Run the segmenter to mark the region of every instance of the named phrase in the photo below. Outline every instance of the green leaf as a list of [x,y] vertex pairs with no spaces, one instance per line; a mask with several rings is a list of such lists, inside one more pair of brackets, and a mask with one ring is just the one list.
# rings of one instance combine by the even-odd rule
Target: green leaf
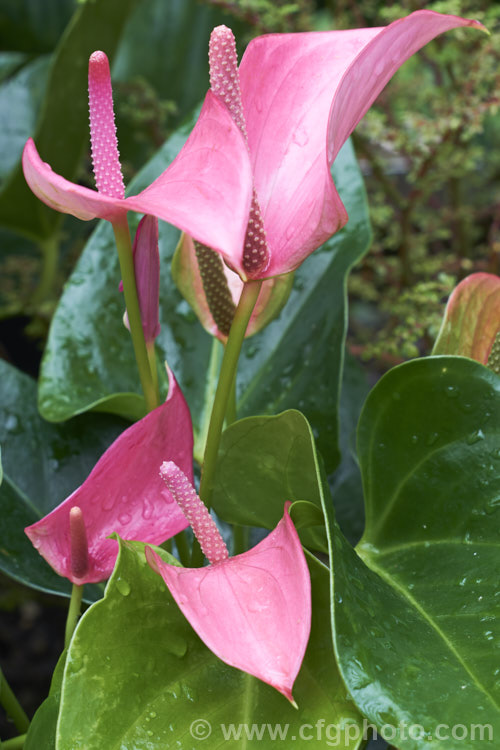
[[42,3],[37,0],[2,0],[2,11],[0,19],[0,49],[22,51],[30,54],[51,52],[70,19],[76,7],[76,0],[46,0]]
[[[350,220],[346,228],[313,254],[297,271],[291,296],[280,316],[256,337],[245,344],[238,384],[239,408],[242,414],[253,412],[272,412],[299,405],[322,436],[319,441],[328,468],[332,468],[338,459],[337,436],[337,406],[341,375],[345,332],[345,286],[348,269],[366,249],[369,235],[364,189],[352,149],[347,145],[336,162],[336,184],[349,211]],[[141,414],[140,388],[129,335],[122,323],[123,301],[118,290],[120,276],[111,227],[102,223],[91,237],[66,287],[54,317],[42,365],[39,394],[40,411],[50,421],[62,420],[98,405],[100,409],[119,408],[125,417]],[[161,289],[161,332],[156,344],[160,360],[167,359],[178,379],[191,408],[196,436],[204,432],[203,415],[211,408],[213,373],[210,367],[212,343],[172,281],[168,270],[180,234],[172,227],[160,222]],[[172,137],[132,184],[131,192],[142,190],[160,174],[179,152],[194,123],[194,119]]]
[[[231,25],[237,34],[233,17],[223,13],[220,9],[201,4],[196,0],[142,0],[130,17],[124,31],[113,68],[113,80],[127,82],[138,76],[147,80],[154,88],[160,99],[175,101],[177,108],[177,118],[183,119],[203,97],[209,84],[208,57],[208,40],[212,28],[223,23]],[[240,21],[236,26],[242,26]]]
[[[84,144],[88,142],[88,102],[86,98],[88,58],[95,49],[105,49],[108,55],[112,59],[120,38],[125,21],[138,0],[101,0],[86,2],[80,5],[63,35],[53,56],[43,109],[33,136],[42,159],[50,164],[54,171],[70,179],[74,176],[80,161]],[[12,230],[41,241],[47,240],[55,230],[60,219],[60,214],[48,208],[35,197],[26,184],[20,163],[18,164],[0,194],[0,223]]]
[[[401,730],[400,722],[406,722],[406,730],[387,739],[403,750],[429,748],[456,750],[470,744],[474,725],[486,725],[481,748],[496,748],[500,731],[500,671],[498,657],[498,619],[500,608],[498,565],[500,542],[500,378],[474,361],[456,357],[436,357],[408,362],[386,374],[371,393],[362,413],[358,430],[358,450],[365,492],[366,528],[356,554],[334,523],[332,507],[324,505],[331,535],[330,552],[336,565],[332,585],[334,642],[344,680],[360,711],[381,730],[386,725]],[[469,741],[453,737],[453,726],[465,727]],[[448,739],[439,739],[439,725],[448,725]],[[408,724],[417,724],[413,739],[408,730]]]
[[475,273],[462,280],[452,293],[448,301],[440,331],[432,352],[434,355],[449,354],[466,356],[486,364],[496,337],[499,332],[500,321],[500,277],[485,273]]
[[370,390],[366,373],[352,355],[346,350],[340,406],[340,437],[339,444],[342,456],[341,461],[333,476],[329,478],[337,520],[341,529],[351,543],[356,544],[361,537],[364,527],[364,501],[360,470],[356,453],[356,429],[362,407]]
[[0,86],[0,107],[1,117],[0,140],[0,185],[4,183],[9,174],[19,161],[26,141],[33,132],[45,89],[50,61],[48,57],[44,56],[36,59],[23,67]]
[[[346,722],[360,730],[358,713],[347,699],[334,661],[328,624],[328,571],[316,560],[309,558],[312,581],[314,609],[311,638],[303,666],[293,690],[300,710],[295,711],[277,691],[256,679],[221,662],[201,642],[182,615],[159,576],[146,565],[142,543],[122,542],[117,565],[107,587],[104,599],[92,606],[82,618],[70,646],[64,678],[56,750],[100,750],[104,747],[143,750],[153,748],[190,750],[198,745],[196,725],[202,733],[204,727],[199,721],[210,722],[211,734],[202,744],[208,750],[225,745],[222,725],[247,723],[288,725],[288,733],[298,738],[292,745],[299,749],[310,747],[310,742],[299,738],[300,726],[311,725],[308,732],[315,736],[317,719],[324,718],[330,726]],[[241,746],[272,747],[276,744],[265,735],[261,741],[243,741]],[[342,735],[337,747],[359,748],[359,739],[343,744]],[[168,562],[168,554],[160,551]]]
[[[0,570],[27,585],[49,592],[69,595],[71,587],[68,581],[59,577],[38,554],[24,533],[24,528],[38,520],[54,508],[82,483],[102,453],[124,428],[124,422],[120,419],[102,415],[86,415],[66,425],[50,425],[40,418],[36,406],[36,385],[34,381],[0,359],[0,442],[2,449],[3,482],[0,487],[0,513],[2,520],[0,535]],[[86,587],[87,594],[94,600],[103,594],[99,586]]]
[[67,652],[63,651],[58,661],[53,674],[49,694],[40,706],[31,721],[25,742],[23,746],[23,750],[55,750],[56,738],[56,729],[59,711],[62,683]]
[[[323,493],[331,501],[328,488],[322,475],[312,433],[306,418],[298,411],[291,410],[274,417],[250,417],[234,423],[227,428],[222,437],[212,497],[212,505],[217,514],[226,522],[247,526],[258,526],[273,529],[282,517],[285,501],[308,501],[321,510]],[[327,552],[327,543],[322,518],[313,530],[308,528],[300,530],[301,539],[304,545]]]

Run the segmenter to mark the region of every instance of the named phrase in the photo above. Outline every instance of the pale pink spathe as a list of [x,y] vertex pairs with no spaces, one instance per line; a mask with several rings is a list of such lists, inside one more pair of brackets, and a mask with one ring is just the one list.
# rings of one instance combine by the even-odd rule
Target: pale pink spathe
[[209,91],[196,124],[183,148],[171,165],[150,185],[138,195],[122,199],[112,197],[71,182],[53,172],[50,166],[42,161],[32,139],[27,140],[23,153],[23,170],[27,183],[36,196],[53,209],[73,215],[83,220],[102,218],[111,222],[118,221],[129,211],[153,215],[191,234],[195,239],[228,256],[243,244],[252,194],[252,179],[248,151],[242,135],[222,103]]
[[[456,27],[469,26],[484,29],[479,22],[423,10],[418,11],[383,28],[261,36],[250,42],[239,66],[241,93],[255,189],[262,213],[270,258],[261,277],[268,277],[292,271],[311,253],[347,222],[348,216],[330,175],[330,168],[341,147],[397,69],[413,54],[437,35]],[[225,255],[226,260],[244,279],[246,275],[240,247],[235,254]]]
[[[122,433],[101,457],[84,483],[55,509],[41,520],[24,530],[35,547],[57,573],[78,584],[98,582],[108,578],[113,569],[118,550],[117,541],[106,538],[114,532],[122,538],[159,544],[186,528],[188,523],[158,473],[158,467],[165,458],[172,458],[192,481],[193,476],[192,455],[193,442],[191,420],[188,407],[173,374],[169,372],[169,394],[165,402]],[[83,577],[75,577],[72,571],[71,553],[70,512],[76,506],[80,509],[88,544],[87,570]]]
[[292,689],[303,660],[309,637],[311,621],[311,596],[309,571],[297,532],[289,515],[287,502],[283,518],[272,532],[254,548],[244,553],[203,568],[187,569],[167,564],[150,548],[146,548],[147,559],[152,568],[162,576],[177,604],[203,642],[224,662],[246,672],[271,685],[293,702]]

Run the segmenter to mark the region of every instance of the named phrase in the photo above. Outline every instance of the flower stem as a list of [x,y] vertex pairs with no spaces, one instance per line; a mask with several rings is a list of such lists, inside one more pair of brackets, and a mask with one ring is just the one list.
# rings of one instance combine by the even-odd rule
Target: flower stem
[[173,537],[176,544],[179,559],[183,566],[189,566],[190,556],[189,547],[185,532],[186,531],[182,531]]
[[[202,501],[210,508],[211,494],[217,458],[226,412],[236,374],[238,361],[242,345],[250,318],[256,303],[262,284],[261,279],[244,283],[240,299],[235,314],[225,349],[211,415],[208,431],[199,494]],[[203,561],[199,547],[194,543],[192,563]]]
[[146,347],[150,369],[155,393],[156,405],[160,404],[159,388],[158,373],[156,363],[156,354],[154,341],[146,342]]
[[118,254],[132,341],[142,387],[148,412],[152,411],[160,403],[155,387],[145,342],[138,299],[130,234],[127,220],[125,216],[113,223],[113,227]]
[[[13,721],[18,731],[22,733],[27,731],[30,723],[29,719],[25,712],[19,703],[0,669],[0,703]],[[2,743],[2,748],[5,748],[5,743]]]
[[57,233],[49,239],[40,244],[43,257],[41,274],[38,286],[31,298],[31,305],[36,306],[47,300],[53,291],[56,277],[59,258],[59,234]]
[[24,746],[27,736],[27,734],[23,734],[16,737],[3,741],[1,745],[2,750],[21,750]]
[[67,616],[65,632],[65,648],[68,648],[79,618],[82,598],[83,594],[83,585],[73,584],[70,602]]
[[237,417],[236,396],[236,372],[235,374],[230,391],[230,394],[226,411],[226,427],[236,421]]
[[233,525],[233,547],[232,554],[237,555],[243,553],[248,549],[250,528],[245,526]]

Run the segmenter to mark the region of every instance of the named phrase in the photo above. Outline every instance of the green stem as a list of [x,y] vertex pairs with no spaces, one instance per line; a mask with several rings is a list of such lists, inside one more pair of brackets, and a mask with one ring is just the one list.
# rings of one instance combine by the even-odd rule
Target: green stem
[[236,372],[232,384],[230,392],[228,404],[226,412],[226,427],[236,421],[237,417],[236,396]]
[[113,223],[113,227],[118,254],[131,336],[140,379],[148,412],[152,411],[159,403],[154,384],[144,337],[137,292],[130,234],[126,215]]
[[68,648],[79,618],[82,598],[83,594],[83,585],[73,584],[70,602],[67,616],[65,632],[65,648]]
[[154,341],[146,342],[146,347],[150,369],[152,377],[153,385],[155,392],[155,397],[157,405],[160,403],[159,385],[158,376],[158,372],[156,362],[156,354]]
[[[18,731],[22,733],[27,731],[30,723],[29,719],[25,712],[19,703],[0,669],[0,703],[4,708],[7,714],[13,721]],[[2,748],[6,746],[2,743]]]
[[247,551],[249,542],[249,528],[245,526],[233,525],[233,555],[240,554]]
[[176,535],[174,537],[178,553],[179,559],[183,566],[189,566],[190,560],[190,554],[188,542],[186,536],[185,531],[181,531]]
[[208,369],[206,377],[206,383],[203,401],[203,407],[200,420],[200,426],[195,438],[194,455],[195,460],[201,465],[203,462],[211,411],[210,405],[212,405],[215,395],[217,383],[217,377],[220,369],[224,348],[220,341],[214,337],[213,339],[211,352]]
[[[235,380],[238,361],[242,345],[250,318],[256,303],[263,281],[256,280],[244,283],[240,299],[235,314],[225,349],[209,425],[199,493],[201,499],[209,510],[213,481],[218,453],[224,422],[233,384]],[[203,558],[198,545],[193,544],[192,564],[202,564]]]
[[22,750],[28,734],[23,734],[16,737],[6,740],[1,743],[1,750]]
[[55,233],[52,237],[41,244],[42,254],[43,257],[41,274],[38,286],[31,298],[31,305],[36,306],[43,302],[50,297],[54,287],[59,258],[59,234]]

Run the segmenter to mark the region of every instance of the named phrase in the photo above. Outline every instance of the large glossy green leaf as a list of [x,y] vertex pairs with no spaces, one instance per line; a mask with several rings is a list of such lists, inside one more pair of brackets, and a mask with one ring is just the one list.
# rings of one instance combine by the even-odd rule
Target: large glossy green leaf
[[[146,565],[142,544],[122,542],[118,562],[103,599],[86,612],[71,642],[64,676],[56,750],[101,750],[105,747],[126,750],[148,750],[152,748],[191,750],[201,745],[209,750],[227,745],[221,725],[246,723],[248,727],[281,724],[298,749],[310,747],[311,742],[299,736],[300,726],[306,726],[304,732],[315,737],[317,719],[325,719],[332,737],[335,724],[348,723],[359,729],[360,716],[347,699],[334,661],[328,622],[329,594],[327,569],[310,557],[314,609],[311,638],[302,669],[295,684],[294,694],[300,710],[295,711],[277,691],[253,677],[222,663],[201,642],[182,615],[159,576]],[[228,747],[273,747],[274,743],[265,732],[262,739],[229,741]],[[358,748],[359,740],[344,741],[341,733],[338,747]],[[212,733],[204,739],[202,734],[209,726]]]
[[212,28],[223,23],[231,25],[236,34],[242,23],[234,24],[234,17],[224,13],[218,8],[192,0],[141,0],[126,25],[113,68],[113,80],[125,82],[139,75],[151,84],[160,98],[175,101],[177,108],[176,118],[184,118],[205,94],[209,82],[208,61],[208,41]]
[[25,142],[34,130],[36,119],[38,115],[45,88],[50,60],[48,56],[42,56],[21,68],[16,74],[4,81],[0,87],[0,186],[20,159]]
[[70,20],[79,0],[46,0],[42,3],[37,0],[2,0],[0,20],[0,49],[5,50],[23,51],[32,54],[51,52]]
[[[70,179],[74,176],[80,161],[84,144],[88,142],[87,68],[89,55],[96,49],[105,49],[111,60],[117,47],[125,21],[138,0],[101,0],[80,4],[54,52],[42,111],[33,135],[42,159],[50,164],[55,171]],[[48,208],[35,197],[26,184],[20,163],[17,165],[0,194],[0,223],[12,230],[42,241],[51,236],[60,219],[60,215]]]
[[[36,401],[36,382],[0,359],[0,443],[2,450],[3,481],[0,487],[0,514],[2,518],[0,529],[0,569],[8,575],[28,585],[53,593],[68,594],[71,589],[69,582],[59,577],[38,554],[24,533],[24,528],[37,520],[54,508],[82,483],[101,454],[125,427],[123,420],[107,415],[88,414],[76,419],[65,425],[51,425],[38,416]],[[88,596],[94,599],[102,594],[102,590],[94,586],[88,587]]]
[[[336,649],[343,677],[358,707],[381,730],[384,726],[397,747],[408,750],[432,747],[438,750],[453,750],[465,747],[495,748],[500,734],[500,674],[498,618],[500,614],[499,556],[500,548],[500,379],[481,365],[460,357],[434,357],[407,363],[389,372],[373,390],[361,415],[358,432],[358,448],[365,494],[367,529],[355,553],[334,523],[332,507],[324,506],[331,533],[331,554],[334,561],[333,594],[333,620]],[[408,724],[417,725],[410,735]]]
[[[315,451],[314,438],[306,418],[298,411],[290,410],[274,417],[250,417],[234,423],[224,432],[221,443],[211,502],[219,517],[227,522],[249,526],[258,526],[273,529],[282,517],[285,501],[308,501],[322,508],[321,494],[325,493],[329,499],[329,492],[321,472],[321,466]],[[307,528],[300,531],[301,540],[305,545],[324,552],[328,551],[322,519],[316,529]]]
[[361,409],[370,390],[366,373],[358,362],[346,350],[346,356],[344,364],[343,379],[340,403],[340,435],[339,446],[343,457],[335,473],[329,479],[335,510],[337,522],[348,540],[353,544],[358,543],[364,528],[364,503],[361,476],[356,453],[356,429]]
[[[335,164],[336,183],[350,214],[348,226],[312,255],[296,272],[294,286],[288,303],[277,320],[244,345],[238,385],[239,409],[243,415],[258,412],[270,413],[298,406],[308,417],[321,436],[319,442],[327,465],[330,469],[337,461],[337,403],[341,376],[345,330],[345,286],[348,269],[366,249],[369,235],[365,198],[361,177],[351,147],[346,145]],[[129,417],[141,413],[140,388],[128,334],[121,322],[123,303],[118,289],[119,273],[111,228],[102,223],[91,238],[66,288],[54,317],[42,366],[39,395],[40,412],[49,420],[62,420],[93,407],[116,410]],[[162,222],[160,229],[161,279],[161,333],[157,341],[160,358],[166,358],[174,371],[189,402],[196,433],[203,432],[203,417],[211,403],[214,372],[210,368],[211,340],[174,286],[169,272],[170,262],[178,240],[178,231]],[[190,130],[191,123],[170,139],[134,182],[132,191],[137,192],[156,178],[178,153]]]

